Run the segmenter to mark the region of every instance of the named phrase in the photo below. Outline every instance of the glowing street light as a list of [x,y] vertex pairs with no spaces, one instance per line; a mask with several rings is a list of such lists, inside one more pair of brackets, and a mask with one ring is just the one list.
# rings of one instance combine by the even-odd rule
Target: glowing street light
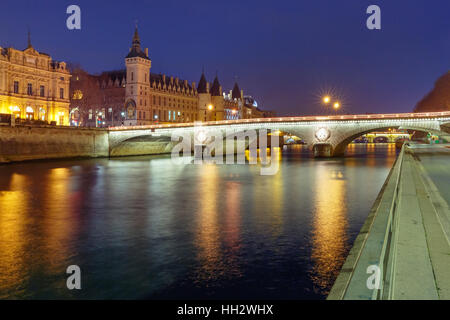
[[339,109],[340,107],[340,103],[339,102],[335,102],[333,106],[335,110],[336,109]]
[[213,109],[213,107],[210,103],[210,105],[208,105],[208,109],[211,110]]
[[323,96],[323,101],[326,105],[327,104],[330,102],[330,97],[329,96],[325,96],[324,98]]

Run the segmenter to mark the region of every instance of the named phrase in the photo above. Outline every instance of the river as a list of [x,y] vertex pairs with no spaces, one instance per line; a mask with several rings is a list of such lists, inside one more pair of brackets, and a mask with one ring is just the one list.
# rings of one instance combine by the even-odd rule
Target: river
[[[262,177],[258,165],[182,165],[173,163],[169,156],[155,156],[108,159],[67,160],[18,163],[0,166],[0,298],[19,299],[282,299],[325,299],[396,157],[396,150],[393,144],[351,145],[342,159],[313,159],[307,149],[299,145],[285,147],[277,159],[280,163],[278,174]],[[68,290],[66,285],[68,265],[78,265],[81,270],[81,290]]]

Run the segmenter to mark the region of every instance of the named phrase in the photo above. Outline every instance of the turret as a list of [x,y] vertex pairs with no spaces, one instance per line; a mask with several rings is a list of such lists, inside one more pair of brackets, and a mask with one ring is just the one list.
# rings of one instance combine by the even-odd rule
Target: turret
[[150,92],[150,75],[151,61],[148,55],[148,51],[146,48],[145,53],[141,48],[141,44],[137,28],[136,26],[132,41],[132,46],[128,54],[125,59],[127,73],[126,80],[125,106],[127,117],[124,125],[141,125],[150,124],[152,120],[150,106],[149,95],[145,95],[145,92]]
[[220,85],[217,75],[216,76],[211,87],[211,92],[210,90],[211,96],[212,112],[214,113],[214,117],[210,120],[223,120],[224,118],[224,100],[222,92],[222,88]]
[[197,88],[199,105],[198,106],[198,119],[201,121],[210,121],[212,118],[212,111],[213,107],[211,101],[211,95],[209,89],[209,85],[206,80],[206,78],[203,71]]

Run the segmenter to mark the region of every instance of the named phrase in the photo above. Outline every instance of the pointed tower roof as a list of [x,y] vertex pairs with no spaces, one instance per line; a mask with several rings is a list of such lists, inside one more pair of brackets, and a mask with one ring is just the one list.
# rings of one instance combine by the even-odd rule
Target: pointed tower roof
[[241,99],[241,92],[237,83],[238,82],[235,82],[232,92],[232,98],[235,99]]
[[200,80],[198,84],[197,91],[199,93],[207,93],[207,84],[205,76],[203,72],[202,73]]
[[217,74],[212,85],[210,92],[212,96],[221,96],[220,88],[220,84],[218,80],[218,77]]
[[28,27],[28,47],[26,48],[32,48],[31,39],[30,31]]
[[139,57],[150,60],[149,59],[145,53],[145,52],[142,51],[140,43],[140,38],[138,32],[137,26],[136,26],[132,41],[132,46],[130,51],[126,57],[126,58]]

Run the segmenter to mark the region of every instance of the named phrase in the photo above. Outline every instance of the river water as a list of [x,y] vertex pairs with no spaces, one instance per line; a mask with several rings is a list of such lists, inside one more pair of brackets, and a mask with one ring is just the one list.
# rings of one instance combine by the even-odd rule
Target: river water
[[[277,159],[280,165],[278,174],[261,177],[259,165],[181,165],[173,163],[168,155],[112,159],[67,160],[21,163],[0,166],[0,298],[53,299],[92,299],[96,298],[141,299],[325,299],[396,157],[395,147],[391,144],[370,144],[366,145],[350,145],[345,158],[320,160],[313,159],[307,149],[301,146],[285,147]],[[81,270],[81,290],[68,290],[66,284],[68,265],[78,265]]]

